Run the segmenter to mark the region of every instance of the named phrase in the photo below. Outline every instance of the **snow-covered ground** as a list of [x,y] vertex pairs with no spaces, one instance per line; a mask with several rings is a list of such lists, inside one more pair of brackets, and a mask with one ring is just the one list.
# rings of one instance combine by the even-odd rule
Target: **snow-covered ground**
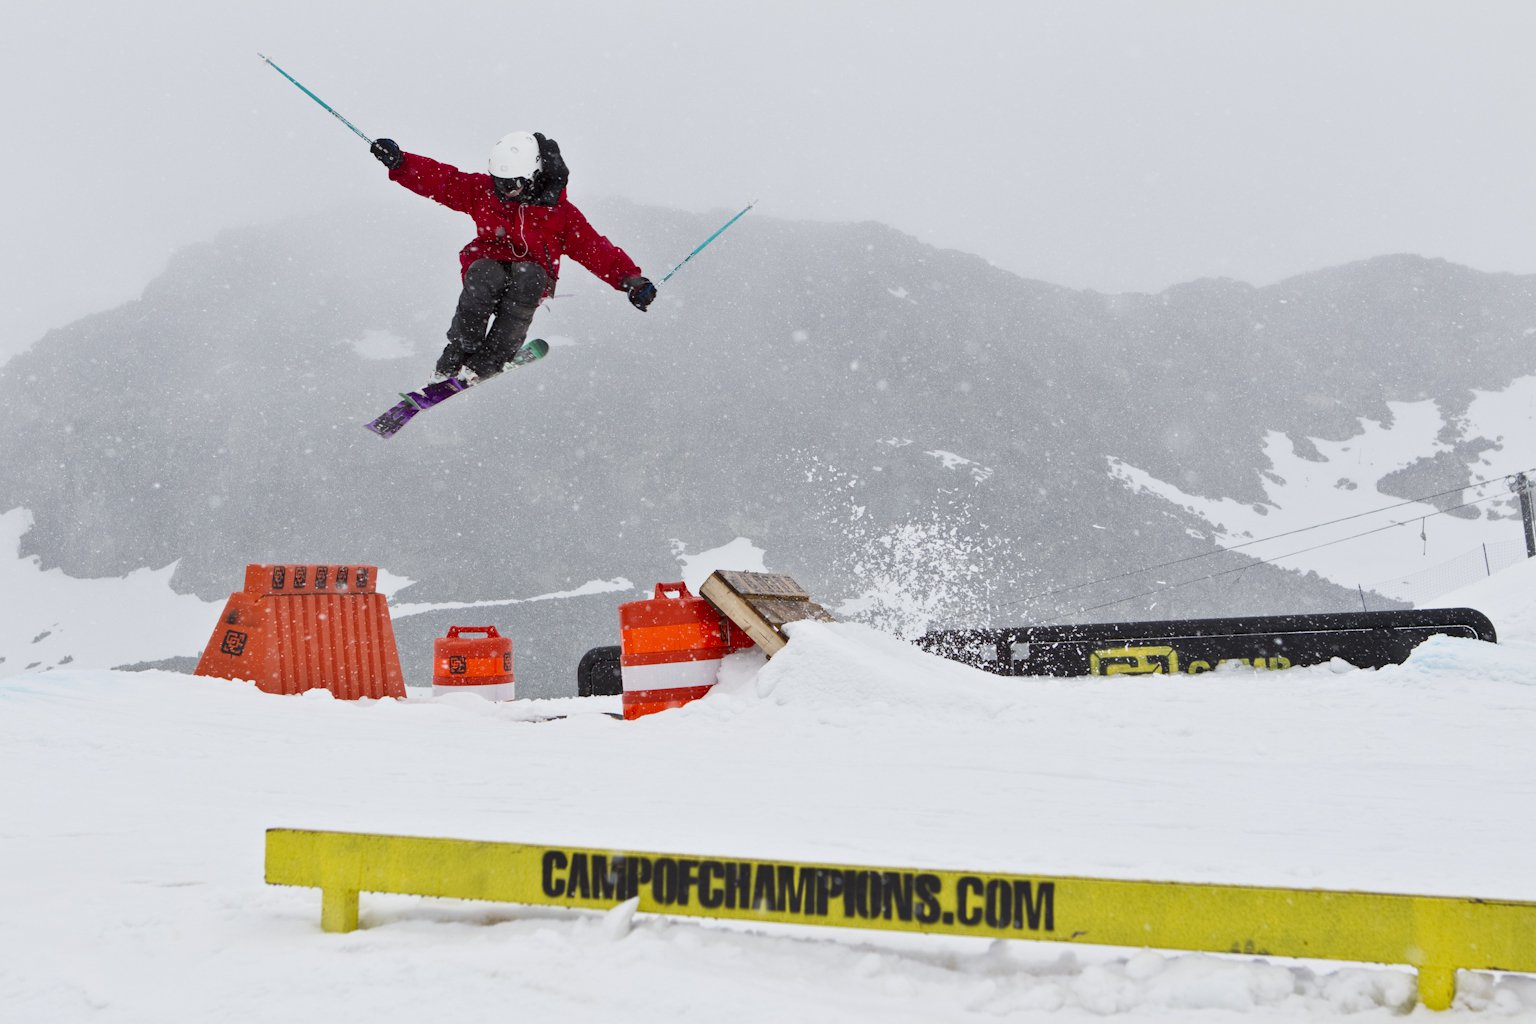
[[[1482,564],[1481,547],[1487,543],[1495,570],[1525,555],[1518,504],[1502,477],[1534,468],[1526,439],[1536,430],[1536,377],[1523,377],[1500,392],[1475,392],[1463,424],[1465,436],[1499,442],[1501,448],[1484,452],[1474,470],[1475,480],[1491,483],[1464,491],[1458,502],[1476,502],[1474,518],[1439,513],[1434,504],[1413,502],[1377,490],[1378,480],[1419,460],[1450,449],[1441,432],[1449,425],[1437,401],[1391,402],[1392,423],[1361,421],[1358,433],[1341,442],[1307,438],[1305,454],[1287,435],[1271,433],[1264,452],[1272,467],[1265,477],[1266,503],[1258,505],[1196,497],[1119,459],[1109,459],[1110,470],[1130,488],[1152,492],[1204,518],[1218,543],[1295,570],[1311,571],[1349,588],[1359,585],[1423,605],[1423,591],[1402,578],[1462,557],[1475,567]],[[1336,524],[1318,530],[1311,527],[1337,520]]]
[[[507,1019],[565,1021],[1004,1020],[1291,1021],[1419,1015],[1407,968],[703,922],[365,894],[360,932],[321,933],[318,892],[263,883],[264,829],[308,827],[834,862],[1536,899],[1536,821],[1536,560],[1446,599],[1489,614],[1503,643],[1433,639],[1405,665],[1364,672],[1346,666],[1164,678],[1001,679],[933,658],[862,626],[805,624],[773,662],[735,655],[720,686],[700,703],[631,723],[609,718],[617,698],[491,704],[473,697],[346,703],[320,693],[276,698],[240,684],[175,674],[66,667],[0,678],[0,1020],[11,1021],[394,1021]],[[1450,1019],[1536,1019],[1536,978],[1463,972]],[[206,609],[164,608],[164,643],[207,626]],[[35,645],[26,636],[1,651],[11,663]],[[41,573],[31,587],[68,586]]]

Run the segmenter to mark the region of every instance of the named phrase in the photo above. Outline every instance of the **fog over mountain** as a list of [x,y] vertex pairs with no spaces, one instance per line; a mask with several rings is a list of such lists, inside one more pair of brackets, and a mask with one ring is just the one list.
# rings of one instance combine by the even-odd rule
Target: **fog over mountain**
[[[1100,295],[1022,279],[960,252],[938,250],[881,225],[789,222],[754,211],[668,284],[644,316],[570,260],[533,333],[552,340],[552,356],[426,414],[387,442],[360,426],[429,374],[458,290],[456,258],[468,224],[426,203],[402,203],[228,233],[179,254],[139,300],[52,332],[0,371],[14,398],[0,413],[0,510],[25,505],[37,517],[23,550],[73,575],[102,576],[177,562],[176,586],[211,599],[229,593],[250,561],[374,562],[413,581],[412,602],[531,596],[624,576],[637,590],[583,601],[581,621],[543,622],[532,604],[508,612],[563,658],[615,637],[613,606],[678,575],[677,556],[748,537],[831,607],[896,586],[930,598],[926,627],[1335,610],[1359,605],[1355,591],[1263,564],[1220,586],[1191,586],[1081,612],[1148,587],[1113,584],[1051,596],[1061,588],[1213,549],[1209,523],[1114,478],[1107,460],[1119,458],[1197,495],[1261,501],[1265,436],[1347,439],[1363,417],[1390,418],[1389,402],[1436,398],[1454,435],[1473,389],[1498,389],[1536,369],[1526,330],[1536,324],[1536,278],[1477,272],[1436,260],[1393,255],[1292,278],[1267,288],[1207,279],[1151,295]],[[611,202],[586,207],[589,218],[657,278],[732,212],[699,215]],[[1407,497],[1461,486],[1494,439],[1461,435],[1391,485]],[[1224,554],[1202,567],[1242,565],[1242,554]],[[416,628],[441,633],[442,617],[424,616]]]

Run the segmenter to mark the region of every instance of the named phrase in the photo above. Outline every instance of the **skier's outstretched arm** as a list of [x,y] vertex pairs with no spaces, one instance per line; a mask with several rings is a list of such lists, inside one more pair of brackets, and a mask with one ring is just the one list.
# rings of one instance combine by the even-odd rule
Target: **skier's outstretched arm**
[[656,288],[643,274],[638,266],[624,251],[594,229],[578,209],[568,203],[569,219],[564,239],[566,252],[595,275],[615,288],[626,292],[632,304],[643,312],[656,297]]
[[483,187],[475,184],[474,177],[458,169],[423,156],[403,152],[394,140],[383,138],[374,141],[369,151],[389,169],[389,177],[414,192],[459,212],[469,213],[473,202]]

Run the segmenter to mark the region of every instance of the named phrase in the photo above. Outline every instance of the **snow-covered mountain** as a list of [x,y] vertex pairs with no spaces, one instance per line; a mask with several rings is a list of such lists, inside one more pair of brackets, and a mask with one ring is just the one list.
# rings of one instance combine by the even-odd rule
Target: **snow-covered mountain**
[[[1219,554],[1217,547],[1426,494],[1450,494],[1394,513],[1406,521],[1440,511],[1472,480],[1521,466],[1530,415],[1532,281],[1408,257],[1380,258],[1260,288],[1207,280],[1153,295],[1103,296],[1021,279],[964,254],[935,249],[877,224],[788,223],[755,211],[674,279],[645,316],[573,264],[534,328],[553,342],[551,358],[435,410],[387,443],[358,426],[428,371],[456,293],[461,220],[426,203],[403,203],[239,232],[180,254],[140,300],[52,333],[0,370],[12,400],[0,412],[0,510],[28,510],[20,552],[76,577],[105,578],[174,566],[174,587],[214,602],[239,585],[247,561],[372,561],[414,584],[401,598],[420,604],[519,599],[623,579],[633,586],[557,610],[546,601],[505,605],[504,630],[523,638],[533,674],[567,673],[585,648],[614,641],[614,605],[677,575],[677,559],[745,538],[829,604],[910,633],[941,626],[1334,610],[1360,606],[1357,589],[1486,541],[1519,538],[1509,494],[1428,526],[1437,548],[1406,533],[1368,565],[1320,553],[1275,567],[1250,563],[1286,549]],[[724,220],[624,204],[591,204],[588,215],[655,273]],[[402,623],[402,651],[413,658],[450,620],[430,613]],[[1514,396],[1492,426],[1478,421],[1487,394]],[[1316,470],[1295,488],[1292,464]],[[1134,572],[1188,557],[1176,570]]]

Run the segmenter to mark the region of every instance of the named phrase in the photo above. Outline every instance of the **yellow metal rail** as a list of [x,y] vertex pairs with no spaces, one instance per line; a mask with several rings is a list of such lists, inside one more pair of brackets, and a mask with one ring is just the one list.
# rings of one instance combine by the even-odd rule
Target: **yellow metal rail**
[[1454,998],[1456,969],[1536,972],[1536,903],[1373,893],[1015,875],[776,861],[368,834],[274,829],[267,832],[266,881],[322,889],[322,929],[339,933],[357,928],[361,891],[598,909],[636,898],[641,912],[800,924],[1405,965],[1417,968],[1420,1002],[1444,1010]]

